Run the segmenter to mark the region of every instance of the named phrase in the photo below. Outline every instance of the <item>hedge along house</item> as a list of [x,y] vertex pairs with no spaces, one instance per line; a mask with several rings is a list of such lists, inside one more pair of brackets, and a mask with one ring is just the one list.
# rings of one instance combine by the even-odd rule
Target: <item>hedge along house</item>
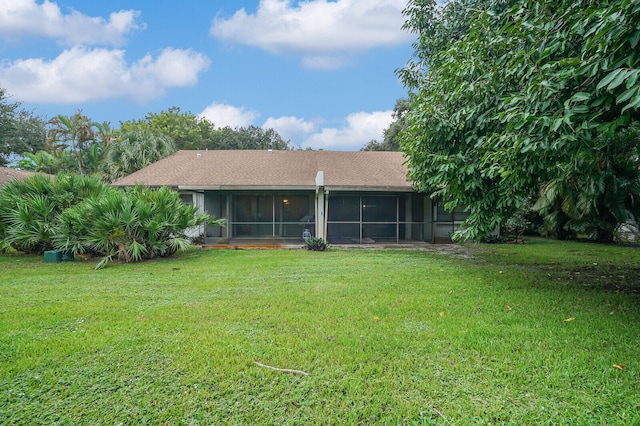
[[425,241],[430,242],[448,242],[451,232],[457,229],[466,216],[462,212],[448,213],[425,195],[416,192],[407,180],[407,170],[402,152],[378,152],[213,150],[208,151],[180,151],[114,183],[117,187],[141,184],[149,186],[167,186],[179,191],[183,200],[216,217],[226,219],[226,226],[209,226],[194,232],[204,237],[205,244],[219,244],[240,240],[298,244],[306,234],[321,237],[334,244],[393,243]]

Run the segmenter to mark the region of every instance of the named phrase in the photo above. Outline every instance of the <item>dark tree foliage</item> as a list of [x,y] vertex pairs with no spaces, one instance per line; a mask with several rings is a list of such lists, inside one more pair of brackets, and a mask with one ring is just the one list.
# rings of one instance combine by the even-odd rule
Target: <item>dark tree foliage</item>
[[229,127],[217,128],[215,124],[205,118],[199,117],[189,112],[183,112],[177,107],[173,107],[159,113],[149,113],[144,120],[121,122],[121,131],[125,132],[134,129],[147,128],[156,133],[163,134],[172,138],[178,150],[187,149],[209,149],[213,150],[224,149],[273,149],[278,150],[291,149],[290,141],[284,141],[280,135],[273,129],[265,129],[255,126],[233,128]]
[[[614,180],[633,181],[638,168],[637,143],[622,145],[616,142],[630,137],[626,132],[640,117],[640,54],[640,0],[615,0],[604,2],[581,0],[451,0],[440,6],[431,0],[411,0],[405,10],[407,21],[404,27],[417,35],[414,57],[398,74],[410,91],[411,107],[406,131],[402,135],[401,147],[410,160],[410,176],[419,188],[442,198],[448,208],[463,207],[470,211],[466,226],[457,236],[461,238],[480,238],[514,215],[531,194],[554,187],[593,193],[586,185],[607,180],[612,173]],[[626,200],[614,208],[605,197],[588,209],[591,213],[618,210],[621,214],[597,216],[596,231],[588,226],[572,227],[577,235],[603,240],[610,240],[610,230],[622,221],[637,219],[637,184],[624,185],[626,196],[619,192],[615,200]],[[574,182],[573,186],[551,185],[568,179]],[[628,159],[624,165],[616,166],[622,158]],[[572,202],[570,197],[564,197],[564,204]]]
[[31,153],[44,149],[45,143],[45,136],[44,123],[39,118],[35,117],[30,113],[20,108],[20,102],[10,102],[4,89],[0,88],[0,166],[6,166],[9,162],[12,156],[19,156],[26,152]]
[[210,149],[236,149],[240,150],[244,149],[265,150],[263,149],[286,150],[290,150],[292,147],[289,141],[284,141],[280,135],[273,129],[266,129],[255,126],[237,127],[235,128],[227,127],[216,129],[204,147]]

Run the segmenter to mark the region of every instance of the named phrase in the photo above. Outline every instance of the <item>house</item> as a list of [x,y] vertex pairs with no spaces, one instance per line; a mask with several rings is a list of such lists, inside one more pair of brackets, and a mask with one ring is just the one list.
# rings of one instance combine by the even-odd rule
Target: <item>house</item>
[[23,180],[37,173],[28,171],[24,171],[5,167],[0,167],[0,187],[5,185],[14,179]]
[[150,186],[168,186],[179,191],[183,200],[216,217],[226,219],[226,226],[209,226],[197,231],[204,239],[207,245],[247,239],[270,239],[292,243],[302,241],[303,234],[321,237],[333,244],[396,243],[417,241],[438,242],[449,239],[451,232],[457,229],[466,216],[463,212],[449,213],[423,193],[416,192],[407,180],[407,167],[402,153],[398,152],[275,151],[269,150],[213,150],[209,151],[180,151],[114,183],[121,187],[139,184]]

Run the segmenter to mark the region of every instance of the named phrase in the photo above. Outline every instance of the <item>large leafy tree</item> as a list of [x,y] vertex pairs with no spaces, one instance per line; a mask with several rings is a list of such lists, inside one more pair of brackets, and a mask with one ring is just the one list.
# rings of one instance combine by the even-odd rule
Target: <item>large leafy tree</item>
[[579,235],[590,239],[602,241],[611,241],[615,233],[618,224],[632,221],[640,216],[640,169],[637,164],[640,153],[640,122],[627,129],[611,134],[604,134],[594,142],[592,150],[585,151],[577,155],[573,163],[563,164],[550,180],[542,185],[539,198],[534,207],[545,217],[545,233],[562,238],[571,238]]
[[257,126],[239,127],[233,128],[225,127],[216,129],[207,142],[204,148],[213,149],[228,149],[241,150],[246,149],[263,150],[267,149],[282,150],[292,149],[290,143],[286,141],[273,129],[265,129]]
[[4,89],[0,88],[0,166],[4,166],[8,164],[12,156],[20,156],[25,152],[34,153],[45,148],[45,135],[44,124],[42,120],[21,108],[20,102],[10,102]]
[[159,113],[151,113],[147,114],[144,120],[127,121],[122,123],[120,128],[121,132],[127,132],[131,130],[147,129],[153,133],[166,135],[172,139],[177,149],[203,149],[206,141],[214,130],[214,125],[207,120],[199,117],[189,112],[184,112],[178,107],[172,107],[167,110]]
[[[535,0],[452,0],[440,7],[432,0],[411,0],[405,10],[407,29],[417,34],[414,58],[398,74],[411,92],[411,111],[407,116],[409,124],[402,137],[402,148],[410,159],[410,175],[419,188],[442,197],[448,207],[466,207],[470,213],[467,226],[458,236],[465,238],[476,238],[489,232],[516,212],[532,193],[569,174],[575,182],[582,182],[581,176],[610,173],[624,179],[633,177],[619,175],[638,168],[638,158],[632,155],[633,150],[607,149],[609,145],[627,137],[619,135],[640,118],[640,57],[637,53],[640,39],[640,0],[612,0],[608,2]],[[622,208],[623,214],[610,217],[613,222],[633,218],[637,199],[634,185],[628,185]],[[625,155],[636,165],[595,169],[586,165],[613,164]],[[610,223],[594,234],[599,239],[609,239]],[[600,204],[596,211],[608,208]]]

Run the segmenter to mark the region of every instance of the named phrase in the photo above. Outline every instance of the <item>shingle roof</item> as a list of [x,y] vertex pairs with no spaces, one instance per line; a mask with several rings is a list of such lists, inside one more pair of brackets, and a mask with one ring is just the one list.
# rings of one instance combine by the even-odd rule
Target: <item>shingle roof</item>
[[5,185],[14,179],[22,180],[26,178],[35,174],[34,172],[24,171],[4,167],[0,167],[0,186]]
[[316,188],[316,176],[319,170],[324,172],[324,186],[330,189],[407,190],[411,190],[411,184],[406,180],[407,170],[402,153],[366,151],[352,152],[330,151],[228,150],[192,151],[180,151],[114,183],[118,186],[130,186],[138,183],[151,186],[167,186],[185,189],[310,189]]

